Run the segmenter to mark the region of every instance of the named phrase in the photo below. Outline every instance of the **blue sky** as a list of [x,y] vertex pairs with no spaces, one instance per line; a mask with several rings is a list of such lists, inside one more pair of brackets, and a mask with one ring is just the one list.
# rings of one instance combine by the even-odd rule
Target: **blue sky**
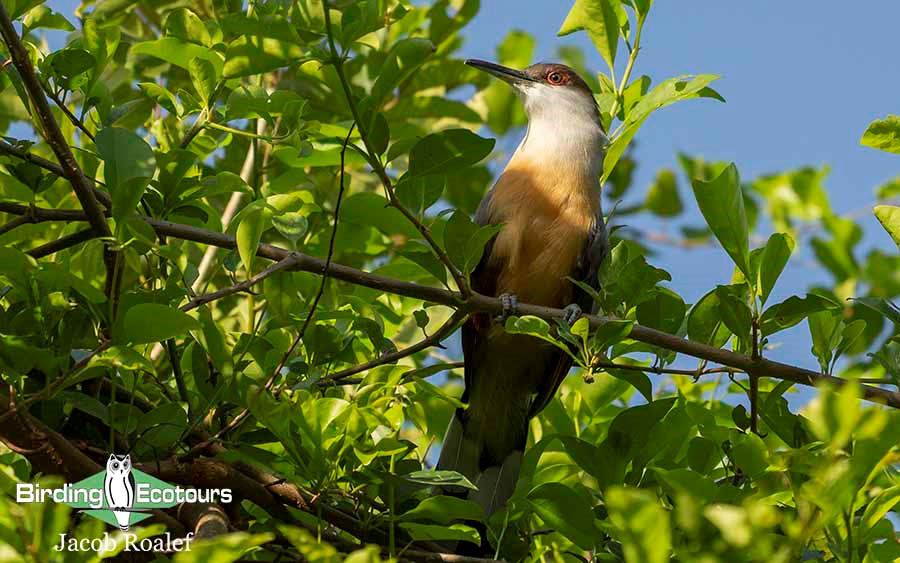
[[[896,22],[900,20],[900,1],[872,0],[858,6],[832,0],[725,2],[718,0],[657,1],[651,11],[634,75],[647,74],[656,82],[681,73],[711,73],[723,76],[714,86],[728,100],[724,105],[710,100],[691,100],[653,114],[638,135],[636,155],[639,165],[631,197],[643,194],[660,167],[677,168],[676,155],[679,151],[710,160],[736,161],[743,178],[809,165],[832,167],[826,186],[832,206],[839,215],[874,203],[873,189],[900,173],[900,158],[860,146],[858,140],[869,121],[900,110],[900,76],[896,59]],[[604,70],[604,64],[583,32],[560,39],[555,35],[571,4],[567,1],[527,0],[482,0],[481,10],[466,30],[461,56],[494,59],[496,45],[513,29],[525,30],[537,39],[536,60],[552,60],[559,45],[575,44],[583,49],[593,70]],[[732,268],[724,252],[717,248],[686,250],[663,246],[651,261],[672,272],[672,287],[691,303],[717,283],[728,283]],[[800,294],[816,283],[831,284],[829,274],[815,266],[806,247],[800,247],[777,286],[769,302]],[[805,323],[780,335],[781,347],[768,353],[772,358],[816,369]],[[897,249],[869,213],[865,216],[863,250],[876,247],[895,253]],[[648,218],[633,224],[643,229],[677,235],[679,222]],[[688,186],[682,181],[679,186],[687,211],[687,222],[697,224],[702,221]],[[48,5],[69,16],[77,3],[73,0],[49,0]],[[499,146],[514,147],[521,132],[512,132]]]

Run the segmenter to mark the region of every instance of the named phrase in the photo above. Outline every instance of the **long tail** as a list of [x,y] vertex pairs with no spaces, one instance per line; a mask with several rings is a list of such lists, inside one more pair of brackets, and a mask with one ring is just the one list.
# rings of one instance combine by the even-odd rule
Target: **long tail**
[[[522,460],[525,441],[522,437],[527,436],[527,426],[512,434],[505,447],[497,448],[495,443],[498,436],[494,434],[489,444],[484,438],[483,426],[468,418],[466,411],[458,408],[451,421],[445,437],[437,468],[443,470],[453,470],[465,475],[478,489],[474,491],[458,487],[447,487],[446,492],[460,496],[465,496],[481,505],[488,517],[496,511],[504,506],[514,492]],[[503,457],[496,455],[498,451],[502,452]]]

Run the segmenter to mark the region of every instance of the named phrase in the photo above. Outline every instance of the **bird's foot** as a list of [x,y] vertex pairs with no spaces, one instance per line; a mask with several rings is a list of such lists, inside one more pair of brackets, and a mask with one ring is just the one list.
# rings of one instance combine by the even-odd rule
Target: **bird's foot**
[[504,293],[497,296],[501,304],[501,314],[494,318],[496,322],[503,323],[511,316],[517,315],[518,304],[518,300],[517,296],[513,294]]
[[582,315],[582,309],[577,303],[573,303],[566,306],[564,310],[563,320],[570,326],[576,322]]

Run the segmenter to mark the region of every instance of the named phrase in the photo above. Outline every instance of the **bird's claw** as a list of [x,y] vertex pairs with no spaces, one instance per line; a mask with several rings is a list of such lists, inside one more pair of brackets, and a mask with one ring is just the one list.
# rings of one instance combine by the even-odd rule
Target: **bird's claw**
[[573,303],[566,306],[564,310],[563,320],[570,326],[581,317],[582,313],[581,307],[577,303]]
[[504,293],[498,296],[498,298],[501,304],[501,314],[495,318],[496,322],[505,323],[506,319],[517,314],[518,302],[517,296],[513,294]]

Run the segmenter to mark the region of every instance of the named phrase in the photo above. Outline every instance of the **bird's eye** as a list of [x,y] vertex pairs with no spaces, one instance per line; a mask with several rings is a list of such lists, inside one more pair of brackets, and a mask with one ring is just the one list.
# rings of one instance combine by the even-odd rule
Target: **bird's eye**
[[113,467],[114,469],[118,469],[119,465],[118,463],[113,463]]
[[559,72],[550,72],[547,77],[548,82],[552,84],[562,84],[563,80],[564,80],[563,75]]

